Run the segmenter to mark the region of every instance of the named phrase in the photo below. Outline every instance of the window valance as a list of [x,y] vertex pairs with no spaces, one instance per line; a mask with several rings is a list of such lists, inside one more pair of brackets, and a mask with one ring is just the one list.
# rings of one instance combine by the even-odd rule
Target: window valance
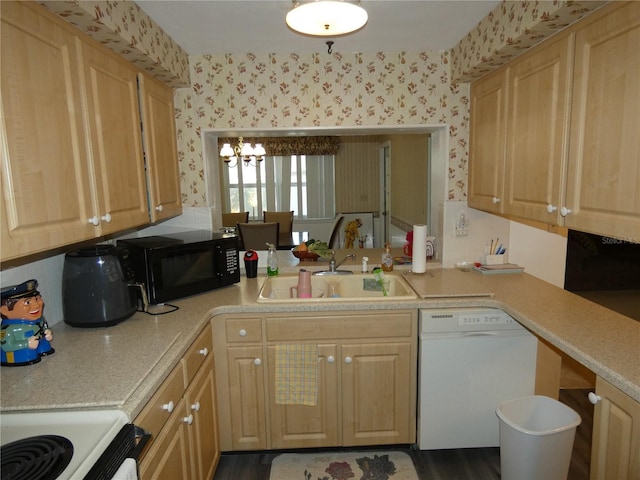
[[[303,137],[243,137],[243,142],[252,144],[261,143],[265,149],[267,156],[313,155],[336,155],[340,146],[340,139],[336,136],[305,136]],[[226,138],[222,137],[218,139],[219,145],[229,143],[233,146],[237,145],[238,141],[238,137]]]

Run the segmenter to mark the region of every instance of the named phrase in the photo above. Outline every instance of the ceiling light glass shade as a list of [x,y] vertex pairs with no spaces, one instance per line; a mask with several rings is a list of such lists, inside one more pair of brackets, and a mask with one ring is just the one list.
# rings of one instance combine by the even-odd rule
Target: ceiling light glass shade
[[256,143],[256,144],[254,148],[254,155],[257,157],[264,157],[266,154],[266,152],[264,148],[261,143]]
[[225,143],[222,148],[220,152],[220,156],[227,158],[234,156],[234,151],[230,145],[229,143]]
[[241,152],[241,156],[245,158],[246,158],[250,157],[254,155],[254,151],[253,148],[250,143],[246,143],[242,145]]
[[368,17],[367,12],[359,5],[345,1],[331,0],[315,0],[309,3],[298,4],[286,15],[286,23],[292,29],[300,33],[315,36],[337,36],[351,33],[361,28],[367,23]]

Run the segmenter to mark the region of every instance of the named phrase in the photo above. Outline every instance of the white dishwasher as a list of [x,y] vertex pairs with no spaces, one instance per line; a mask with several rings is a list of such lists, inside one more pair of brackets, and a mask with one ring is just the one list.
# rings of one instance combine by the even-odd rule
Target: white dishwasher
[[534,393],[536,363],[537,339],[509,315],[499,309],[485,308],[458,308],[454,309],[428,309],[420,311],[419,368],[418,446],[422,450],[499,446],[499,421],[494,411],[501,402]]

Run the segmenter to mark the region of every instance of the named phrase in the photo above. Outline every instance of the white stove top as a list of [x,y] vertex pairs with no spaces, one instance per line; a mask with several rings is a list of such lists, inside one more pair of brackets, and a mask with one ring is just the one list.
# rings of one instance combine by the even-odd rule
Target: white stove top
[[73,456],[70,463],[57,479],[64,480],[83,478],[88,472],[123,426],[129,422],[128,417],[122,410],[97,410],[93,411],[59,411],[24,413],[0,413],[0,446],[11,442],[38,435],[56,435],[65,437],[71,441],[74,449]]

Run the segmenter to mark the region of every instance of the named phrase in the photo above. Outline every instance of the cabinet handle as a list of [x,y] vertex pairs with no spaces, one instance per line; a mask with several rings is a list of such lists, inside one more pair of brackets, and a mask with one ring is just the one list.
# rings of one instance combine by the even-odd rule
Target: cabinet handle
[[247,335],[247,331],[245,329],[241,329],[240,331],[239,329],[239,336],[244,337]]
[[111,223],[112,219],[112,215],[111,217],[110,213],[107,213],[107,214],[101,217],[101,219],[107,223]]
[[255,360],[254,358],[253,364],[257,366],[261,365],[262,362],[260,358],[256,358]]
[[588,399],[590,403],[594,405],[598,404],[601,401],[602,397],[593,392],[589,392],[588,395]]
[[160,204],[155,207],[155,209],[156,211],[161,212],[163,211],[163,206],[164,205]]
[[352,357],[348,356],[344,358],[344,360],[346,364],[351,364],[352,362]]
[[200,349],[198,353],[206,357],[208,354],[208,348],[206,347],[202,349]]
[[495,204],[501,203],[500,202],[500,198],[496,197],[493,197],[492,199],[492,203]]
[[88,219],[88,223],[95,226],[98,226],[100,222],[98,217],[96,216],[94,216]]
[[565,217],[571,213],[573,212],[569,209],[563,206],[560,210],[560,215],[563,217]]
[[335,362],[335,358],[332,356],[328,356],[327,358],[327,362],[330,363],[330,364]]
[[197,412],[199,412],[201,406],[200,403],[201,402],[197,402],[191,405],[191,409]]
[[194,415],[190,414],[186,417],[183,417],[183,423],[190,425],[193,423],[193,416]]
[[547,213],[551,214],[552,213],[556,211],[557,211],[557,207],[553,205],[549,204],[548,204],[546,208]]
[[163,405],[162,404],[162,409],[168,411],[169,413],[173,412],[174,408],[174,404],[173,401],[171,401],[167,403]]

